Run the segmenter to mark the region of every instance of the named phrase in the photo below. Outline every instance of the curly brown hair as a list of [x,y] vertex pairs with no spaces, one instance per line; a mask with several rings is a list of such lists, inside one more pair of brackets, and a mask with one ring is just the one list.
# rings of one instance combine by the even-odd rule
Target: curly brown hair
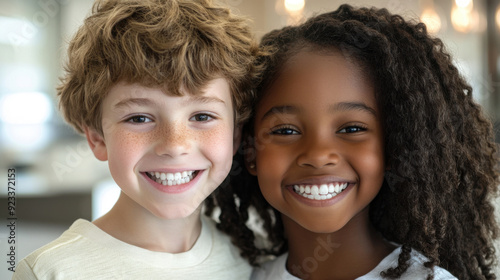
[[[256,105],[279,74],[285,62],[302,50],[340,51],[360,67],[375,84],[377,101],[381,109],[385,140],[385,158],[391,169],[387,172],[380,192],[370,205],[370,221],[386,239],[403,245],[397,267],[388,269],[381,274],[387,278],[399,278],[409,266],[411,249],[417,250],[428,258],[427,267],[441,266],[460,279],[496,279],[492,269],[496,263],[493,240],[497,238],[499,228],[495,220],[492,199],[496,197],[499,180],[497,150],[490,121],[484,116],[479,105],[474,102],[471,87],[459,73],[441,40],[429,35],[423,23],[408,21],[383,9],[355,8],[343,4],[335,11],[316,16],[299,26],[275,30],[264,36],[260,46],[274,49],[273,55],[261,57],[266,67],[257,89]],[[222,208],[221,218],[222,230],[233,236],[253,264],[259,256],[269,253],[278,255],[287,250],[286,240],[278,213],[265,201],[258,187],[256,179],[244,169],[246,146],[252,137],[241,145],[236,156],[230,184],[217,192],[215,201],[210,201],[209,214],[217,204]],[[255,246],[255,235],[246,225],[250,212],[255,210],[272,245],[268,249]],[[244,130],[251,136],[253,129],[251,119]],[[238,225],[231,229],[230,224]]]
[[249,105],[253,96],[252,81],[260,71],[259,67],[254,63],[259,51],[258,43],[254,39],[246,18],[232,14],[228,9],[213,4],[211,0],[103,0],[95,2],[91,14],[85,21],[69,44],[66,72],[58,89],[61,109],[66,120],[81,133],[84,125],[102,132],[100,105],[111,87],[120,81],[139,83],[144,86],[161,87],[173,95],[181,95],[180,88],[184,87],[189,93],[198,94],[211,79],[224,77],[230,85],[237,123],[248,117],[251,109]]

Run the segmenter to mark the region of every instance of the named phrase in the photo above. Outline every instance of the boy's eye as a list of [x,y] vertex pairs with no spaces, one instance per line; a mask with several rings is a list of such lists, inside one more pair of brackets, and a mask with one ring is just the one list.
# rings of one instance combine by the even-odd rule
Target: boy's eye
[[277,135],[298,135],[299,133],[298,131],[290,127],[279,127],[271,130],[270,134]]
[[127,119],[127,122],[134,123],[144,123],[151,122],[152,120],[146,116],[138,115],[139,116],[134,116]]
[[355,133],[359,132],[366,131],[366,128],[358,126],[349,126],[337,131],[340,133]]
[[204,122],[208,121],[212,119],[213,119],[213,117],[207,114],[197,114],[190,118],[191,121]]

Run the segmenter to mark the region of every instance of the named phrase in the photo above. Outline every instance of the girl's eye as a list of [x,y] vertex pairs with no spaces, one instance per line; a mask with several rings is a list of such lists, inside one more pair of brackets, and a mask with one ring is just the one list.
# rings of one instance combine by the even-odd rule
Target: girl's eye
[[292,128],[288,127],[280,127],[271,130],[270,134],[277,135],[298,135],[299,133],[298,131]]
[[340,133],[354,133],[366,131],[366,129],[365,127],[357,126],[349,126],[337,131]]
[[138,115],[139,116],[134,116],[127,119],[127,122],[134,123],[143,123],[152,122],[152,120],[146,116]]
[[191,121],[204,122],[206,122],[211,120],[214,119],[213,117],[207,114],[197,114],[190,118]]

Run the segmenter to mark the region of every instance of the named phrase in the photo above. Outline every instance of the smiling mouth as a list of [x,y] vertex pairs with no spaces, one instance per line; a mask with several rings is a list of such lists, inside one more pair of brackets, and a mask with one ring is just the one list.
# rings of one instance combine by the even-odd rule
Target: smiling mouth
[[195,171],[186,171],[173,173],[153,172],[146,172],[145,174],[152,180],[156,182],[165,186],[172,186],[184,184],[189,182],[198,175],[199,171],[197,170]]
[[314,200],[325,200],[330,199],[341,193],[342,191],[346,189],[349,183],[345,182],[338,182],[334,183],[317,185],[293,185],[293,190],[298,194],[306,198]]

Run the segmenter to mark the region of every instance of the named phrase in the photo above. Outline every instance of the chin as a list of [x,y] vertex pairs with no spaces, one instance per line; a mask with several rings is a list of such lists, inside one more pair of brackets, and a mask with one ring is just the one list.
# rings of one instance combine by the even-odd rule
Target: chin
[[321,222],[310,220],[304,222],[300,222],[296,221],[300,226],[309,231],[315,233],[322,234],[333,233],[338,231],[345,227],[346,223],[342,222],[334,221],[323,221]]
[[199,208],[195,208],[190,206],[178,206],[174,207],[168,207],[166,210],[165,208],[158,211],[151,212],[155,215],[155,216],[161,219],[166,220],[171,220],[187,218],[200,213]]

